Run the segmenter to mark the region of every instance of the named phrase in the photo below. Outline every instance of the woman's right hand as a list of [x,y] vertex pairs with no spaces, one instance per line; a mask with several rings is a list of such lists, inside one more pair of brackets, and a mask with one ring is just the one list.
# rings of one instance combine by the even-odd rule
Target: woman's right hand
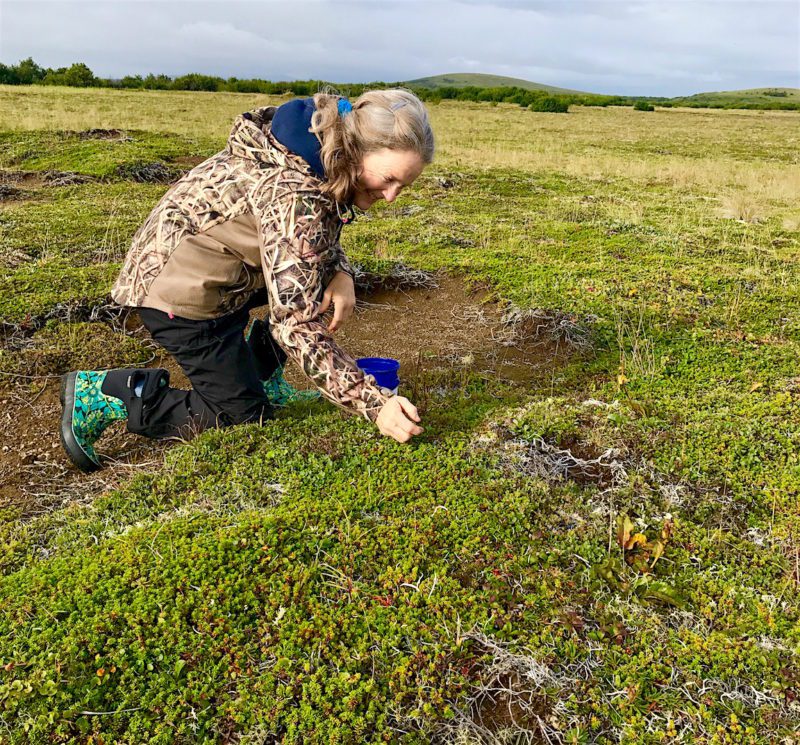
[[417,409],[407,398],[400,396],[392,396],[381,409],[376,420],[376,424],[379,430],[383,435],[390,436],[400,442],[407,442],[412,436],[424,432],[423,428],[416,425],[415,422],[421,422]]

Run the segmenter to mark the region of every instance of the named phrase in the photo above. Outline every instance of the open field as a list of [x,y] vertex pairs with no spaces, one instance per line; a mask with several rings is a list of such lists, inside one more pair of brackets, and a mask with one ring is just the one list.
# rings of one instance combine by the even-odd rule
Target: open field
[[[108,307],[106,295],[132,235],[173,177],[222,148],[234,115],[270,101],[259,95],[0,87],[0,435],[0,742],[161,743],[217,742],[600,743],[794,743],[800,726],[800,121],[795,113],[573,108],[568,115],[536,113],[508,105],[445,103],[431,106],[438,159],[398,201],[362,215],[342,233],[346,252],[364,271],[359,312],[342,331],[342,345],[354,352],[403,356],[403,393],[420,405],[425,433],[404,446],[322,402],[287,407],[267,424],[206,433],[189,442],[154,445],[115,429],[100,444],[116,461],[92,478],[74,473],[57,447],[58,374],[82,366],[175,364],[154,350],[135,320]],[[423,270],[439,289],[411,289],[401,265]]]

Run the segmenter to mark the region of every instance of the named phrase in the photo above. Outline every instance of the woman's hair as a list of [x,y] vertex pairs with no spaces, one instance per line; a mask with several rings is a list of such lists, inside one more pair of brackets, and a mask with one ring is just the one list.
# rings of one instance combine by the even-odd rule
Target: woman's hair
[[426,165],[432,162],[434,154],[434,138],[425,106],[412,92],[400,88],[366,91],[352,103],[352,110],[340,116],[338,109],[339,96],[324,92],[313,95],[316,110],[312,116],[310,131],[316,134],[321,143],[321,158],[327,179],[322,189],[338,202],[349,202],[354,195],[359,166],[364,155],[382,149],[416,152]]

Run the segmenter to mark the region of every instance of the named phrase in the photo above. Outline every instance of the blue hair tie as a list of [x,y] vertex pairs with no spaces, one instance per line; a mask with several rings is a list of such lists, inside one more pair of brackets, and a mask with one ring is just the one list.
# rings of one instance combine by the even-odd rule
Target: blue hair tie
[[347,98],[342,97],[338,101],[338,112],[341,117],[352,111],[352,105]]

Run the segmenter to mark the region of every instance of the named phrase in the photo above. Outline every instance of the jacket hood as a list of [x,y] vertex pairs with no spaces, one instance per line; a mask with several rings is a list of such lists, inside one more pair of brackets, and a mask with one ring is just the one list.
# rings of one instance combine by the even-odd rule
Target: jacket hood
[[[227,144],[227,150],[231,155],[251,159],[266,165],[293,169],[305,175],[325,180],[324,170],[319,155],[320,145],[315,135],[309,132],[310,118],[314,110],[312,98],[293,100],[279,107],[265,107],[246,112],[236,117]],[[356,217],[352,202],[335,204],[338,214],[343,223],[353,222]]]
[[325,180],[324,169],[319,155],[320,144],[315,135],[309,132],[311,116],[314,111],[313,98],[293,100],[278,107],[265,107],[244,113],[236,117],[227,144],[228,151],[233,155],[252,159],[265,164],[289,167],[305,172],[311,171],[318,179]]
[[271,132],[276,139],[291,151],[301,156],[309,165],[314,173],[321,179],[325,179],[325,171],[320,157],[321,145],[315,134],[309,132],[312,116],[316,110],[313,98],[297,99],[287,102],[276,109],[272,123]]

